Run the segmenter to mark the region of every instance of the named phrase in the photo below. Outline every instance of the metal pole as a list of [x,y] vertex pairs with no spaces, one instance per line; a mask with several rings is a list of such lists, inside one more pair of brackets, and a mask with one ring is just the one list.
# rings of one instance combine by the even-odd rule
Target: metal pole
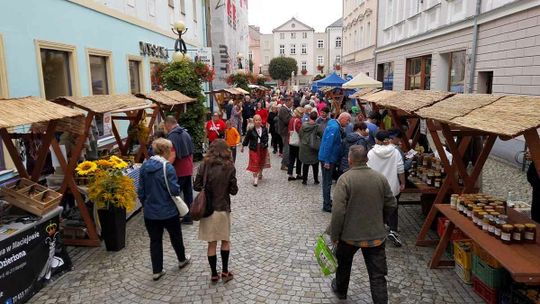
[[[205,0],[205,11],[206,35],[206,45],[211,48],[212,47],[211,32],[211,0]],[[214,109],[213,94],[208,94],[209,98],[209,105],[210,113],[214,113]],[[209,91],[213,91],[213,81],[209,81],[208,86],[209,84]],[[212,59],[212,63],[214,64],[214,62]]]
[[473,93],[474,85],[475,70],[476,66],[476,61],[478,42],[478,31],[479,33],[478,19],[481,12],[481,0],[476,0],[476,7],[474,19],[473,30],[473,35],[471,51],[470,61],[469,80],[467,92],[469,93]]

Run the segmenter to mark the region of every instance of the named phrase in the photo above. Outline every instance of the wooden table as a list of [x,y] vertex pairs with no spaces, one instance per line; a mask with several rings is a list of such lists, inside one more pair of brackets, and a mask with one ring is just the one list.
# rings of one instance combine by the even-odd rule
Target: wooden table
[[[439,241],[429,265],[431,269],[437,268],[443,266],[454,266],[454,261],[441,261],[441,258],[450,240],[450,237],[455,227],[457,227],[472,240],[496,259],[505,269],[509,271],[513,279],[517,282],[529,284],[540,284],[540,238],[537,237],[537,244],[510,245],[506,245],[492,236],[478,228],[470,219],[460,214],[449,205],[445,204],[435,204],[432,209],[443,214],[450,221]],[[508,212],[510,222],[522,222],[520,223],[533,222],[527,216],[511,209]],[[429,241],[419,240],[416,245],[425,245]],[[422,230],[429,229],[429,225],[425,224]],[[540,235],[540,227],[537,226],[537,236]]]

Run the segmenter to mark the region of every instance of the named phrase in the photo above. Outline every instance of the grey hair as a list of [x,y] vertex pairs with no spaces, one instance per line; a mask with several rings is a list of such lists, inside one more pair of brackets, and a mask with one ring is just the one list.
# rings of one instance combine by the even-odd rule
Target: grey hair
[[351,164],[355,164],[355,165],[367,162],[367,150],[364,146],[360,145],[354,145],[350,147],[350,148],[348,156],[349,159]]

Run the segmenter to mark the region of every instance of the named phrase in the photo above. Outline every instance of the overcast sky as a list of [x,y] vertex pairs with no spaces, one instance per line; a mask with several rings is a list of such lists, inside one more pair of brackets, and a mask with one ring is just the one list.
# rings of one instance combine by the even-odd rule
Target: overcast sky
[[266,34],[271,33],[273,29],[284,23],[293,17],[302,22],[314,28],[318,32],[324,32],[325,28],[341,17],[342,13],[342,0],[248,0],[248,6],[249,10],[248,12],[249,24],[261,27],[261,32]]

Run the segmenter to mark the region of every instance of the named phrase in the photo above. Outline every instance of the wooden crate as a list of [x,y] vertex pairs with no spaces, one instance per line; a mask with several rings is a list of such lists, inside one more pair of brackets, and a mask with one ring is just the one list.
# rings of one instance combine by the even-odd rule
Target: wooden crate
[[39,216],[43,215],[56,208],[59,204],[63,194],[59,193],[25,178],[23,178],[15,182],[6,185],[0,189],[0,191],[3,195],[5,200],[19,208]]

